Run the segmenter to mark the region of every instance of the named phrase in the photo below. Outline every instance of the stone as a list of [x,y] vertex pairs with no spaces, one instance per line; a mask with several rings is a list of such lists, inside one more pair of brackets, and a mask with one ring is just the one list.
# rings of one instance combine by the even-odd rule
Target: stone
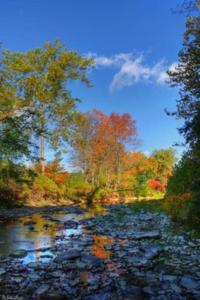
[[134,258],[130,260],[129,258],[128,262],[129,262],[131,266],[138,267],[143,267],[147,265],[148,265],[149,261],[147,258],[143,257],[134,257]]
[[69,221],[65,221],[64,224],[65,227],[75,229],[78,227],[78,223],[77,222],[72,220],[67,220]]
[[80,257],[81,256],[81,252],[80,251],[76,249],[71,249],[73,250],[70,250],[61,254],[61,255],[55,258],[55,262],[61,263],[66,261],[69,260],[73,260]]
[[22,258],[26,256],[28,252],[26,250],[22,249],[17,249],[19,250],[16,250],[9,255],[12,256],[14,258]]
[[104,265],[103,261],[99,258],[93,255],[87,254],[82,256],[82,260],[85,262],[87,267],[92,268],[92,267],[97,268],[95,267],[99,268],[100,266],[100,268],[104,267]]
[[24,226],[32,226],[36,224],[36,222],[34,221],[26,221],[28,222],[24,222]]
[[145,257],[148,259],[152,259],[158,256],[162,251],[162,247],[158,245],[148,245],[142,248],[142,249],[145,253]]
[[193,290],[199,288],[200,288],[200,282],[197,280],[196,280],[189,275],[184,275],[181,280],[180,282],[181,286],[182,286],[188,290]]
[[47,284],[43,284],[38,288],[37,288],[35,292],[35,296],[39,298],[40,300],[40,297],[47,293],[47,291],[49,291],[50,286]]
[[155,231],[140,232],[135,232],[132,236],[133,239],[137,239],[137,240],[149,238],[158,238],[160,237],[160,233],[158,231],[154,230]]
[[164,281],[174,282],[177,278],[177,276],[173,275],[163,275],[162,278]]
[[138,287],[134,287],[128,288],[126,286],[126,288],[120,291],[120,296],[122,296],[122,299],[131,300],[142,300],[144,299],[144,295],[142,289]]
[[111,300],[110,294],[106,292],[105,293],[103,292],[99,292],[101,293],[97,293],[97,294],[84,297],[83,300]]
[[174,284],[171,284],[171,286],[172,290],[178,294],[182,293],[181,292],[180,286],[179,288],[176,284],[172,283]]
[[0,276],[5,274],[6,272],[6,270],[4,268],[0,267]]

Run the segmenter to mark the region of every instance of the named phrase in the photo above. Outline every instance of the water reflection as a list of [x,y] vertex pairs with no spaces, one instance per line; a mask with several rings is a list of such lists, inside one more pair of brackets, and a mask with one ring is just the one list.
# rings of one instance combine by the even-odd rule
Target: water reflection
[[[41,214],[39,213],[19,218],[0,225],[0,256],[7,256],[18,250],[22,249],[27,251],[27,255],[21,260],[25,263],[34,262],[39,262],[48,263],[54,256],[51,250],[57,243],[67,243],[71,237],[82,235],[84,232],[84,228],[77,222],[83,219],[93,218],[99,215],[106,215],[106,209],[99,205],[92,206],[83,214],[68,213],[65,211],[61,211],[51,214]],[[112,240],[104,236],[101,237],[94,235],[94,244],[91,250],[96,257],[107,258],[110,252],[105,250],[104,246],[112,242]],[[73,227],[73,222],[75,223]]]
[[106,246],[113,243],[113,239],[106,236],[98,235],[93,235],[94,243],[91,247],[91,252],[96,256],[103,259],[108,259],[110,256],[110,251],[105,249],[105,245]]
[[49,261],[53,256],[53,255],[50,249],[58,242],[56,238],[60,236],[67,237],[72,235],[81,234],[81,229],[79,225],[76,229],[72,228],[68,228],[64,226],[64,222],[68,220],[75,219],[76,215],[64,214],[55,214],[50,217],[39,214],[35,214],[30,217],[22,217],[17,220],[9,222],[5,224],[1,224],[0,229],[0,255],[5,256],[9,255],[17,250],[23,249],[29,252],[23,259],[24,263],[43,261],[44,263]]

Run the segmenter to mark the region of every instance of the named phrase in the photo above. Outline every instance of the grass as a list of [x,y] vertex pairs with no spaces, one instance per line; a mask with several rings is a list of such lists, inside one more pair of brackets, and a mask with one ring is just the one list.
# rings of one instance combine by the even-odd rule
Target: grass
[[139,212],[142,208],[145,211],[153,211],[165,213],[166,212],[164,208],[163,203],[164,200],[144,200],[142,201],[135,201],[137,202],[127,204],[128,207],[134,212]]

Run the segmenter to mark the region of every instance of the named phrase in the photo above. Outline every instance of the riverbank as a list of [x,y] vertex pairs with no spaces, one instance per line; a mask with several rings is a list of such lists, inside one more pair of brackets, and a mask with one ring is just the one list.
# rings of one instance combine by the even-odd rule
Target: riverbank
[[137,204],[135,208],[131,205],[112,205],[105,207],[98,206],[89,209],[71,206],[44,208],[22,208],[13,210],[13,220],[10,211],[9,219],[0,225],[0,250],[6,249],[0,258],[0,299],[70,299],[99,300],[116,299],[200,299],[200,274],[199,270],[200,256],[200,239],[191,237],[190,231],[175,228],[169,217],[159,210],[143,209]]

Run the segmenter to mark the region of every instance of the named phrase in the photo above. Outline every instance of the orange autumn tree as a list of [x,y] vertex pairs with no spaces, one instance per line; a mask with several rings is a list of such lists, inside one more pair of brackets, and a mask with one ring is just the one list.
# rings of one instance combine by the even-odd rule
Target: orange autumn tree
[[116,188],[120,185],[121,175],[123,167],[122,161],[123,161],[126,151],[127,144],[134,146],[137,140],[136,126],[135,122],[129,114],[120,115],[116,113],[111,113],[110,115],[106,115],[102,112],[98,110],[94,110],[83,115],[83,119],[79,126],[73,145],[74,151],[74,159],[75,165],[79,165],[84,173],[87,180],[93,184],[98,186],[102,184]]

